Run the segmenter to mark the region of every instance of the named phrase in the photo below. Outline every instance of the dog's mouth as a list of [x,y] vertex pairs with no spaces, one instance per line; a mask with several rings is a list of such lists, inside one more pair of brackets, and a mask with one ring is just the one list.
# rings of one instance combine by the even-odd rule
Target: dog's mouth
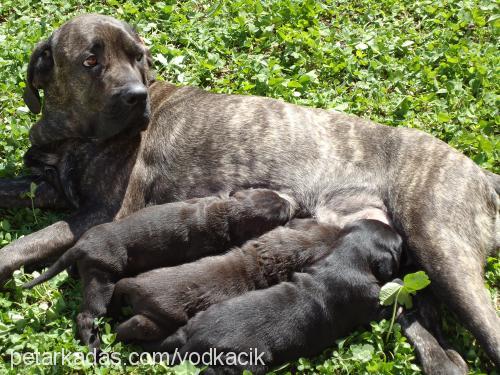
[[150,104],[149,100],[148,100],[141,114],[137,119],[137,121],[135,125],[141,131],[146,129],[149,123],[151,113]]
[[150,116],[150,104],[148,99],[143,104],[137,105],[125,111],[122,107],[113,106],[107,110],[98,113],[92,126],[93,130],[93,138],[100,139],[107,139],[119,134],[133,130],[139,132],[145,130],[149,124]]

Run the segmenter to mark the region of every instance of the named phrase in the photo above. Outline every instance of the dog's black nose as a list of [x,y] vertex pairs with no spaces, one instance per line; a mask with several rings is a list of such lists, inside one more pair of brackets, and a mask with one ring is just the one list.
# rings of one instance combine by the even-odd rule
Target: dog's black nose
[[147,89],[145,86],[137,84],[131,85],[125,88],[121,93],[120,97],[124,104],[131,107],[145,102],[148,94]]

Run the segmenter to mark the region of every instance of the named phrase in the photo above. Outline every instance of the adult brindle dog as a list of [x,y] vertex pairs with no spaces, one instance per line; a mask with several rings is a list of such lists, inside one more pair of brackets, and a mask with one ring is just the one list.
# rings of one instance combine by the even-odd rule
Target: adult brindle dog
[[[33,112],[42,110],[38,89],[43,89],[45,96],[41,120],[32,127],[30,138],[35,148],[50,151],[50,157],[33,164],[78,208],[73,216],[23,238],[2,249],[0,256],[0,280],[6,280],[17,267],[36,263],[64,252],[88,229],[98,224],[119,219],[148,205],[170,202],[254,187],[264,187],[278,191],[308,215],[314,216],[319,222],[344,225],[362,217],[390,221],[403,236],[412,260],[430,275],[433,290],[473,333],[495,364],[500,367],[500,322],[483,283],[483,268],[486,256],[498,250],[499,236],[499,176],[484,171],[466,157],[439,140],[417,130],[388,127],[336,112],[301,107],[261,97],[212,94],[193,87],[179,87],[166,83],[148,84],[148,53],[139,37],[129,26],[110,17],[98,15],[83,15],[68,22],[35,48],[30,60],[25,101]],[[414,328],[427,332],[417,317],[406,325],[406,330],[417,347],[427,373],[443,371],[444,350],[438,346],[419,348],[421,337]],[[0,182],[1,206],[23,205],[17,194],[29,183],[28,179]],[[61,198],[43,182],[36,202],[41,206],[61,205]]]

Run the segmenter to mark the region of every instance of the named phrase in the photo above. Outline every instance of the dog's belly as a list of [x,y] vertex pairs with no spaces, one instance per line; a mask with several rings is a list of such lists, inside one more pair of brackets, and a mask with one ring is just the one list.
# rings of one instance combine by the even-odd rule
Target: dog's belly
[[[392,151],[393,133],[394,129],[340,113],[297,106],[270,99],[255,97],[216,95],[191,88],[182,88],[154,111],[150,126],[143,138],[143,148],[141,157],[148,172],[145,196],[146,203],[161,203],[253,187],[265,187],[289,194],[297,201],[300,207],[312,213],[320,206],[326,204],[333,195],[342,195],[349,191],[373,190],[375,185],[380,185],[380,181],[388,178],[387,155]],[[153,90],[153,102],[157,102]],[[192,102],[197,104],[194,112]]]
[[346,214],[327,207],[319,207],[315,214],[316,219],[320,223],[335,225],[341,227],[343,227],[355,221],[363,219],[368,219],[377,220],[386,224],[392,227],[392,223],[386,211],[380,208],[370,207],[359,207],[359,209],[351,213]]
[[290,202],[298,216],[307,217],[312,216],[322,223],[336,225],[342,227],[359,219],[375,219],[392,226],[383,198],[386,191],[384,178],[379,174],[366,171],[360,172],[359,167],[354,165],[346,168],[345,164],[341,165],[336,160],[316,160],[316,165],[309,167],[300,166],[300,160],[295,167],[295,172],[286,173],[286,167],[281,171],[271,174],[261,174],[262,170],[257,170],[247,175],[243,175],[236,173],[227,173],[227,169],[220,173],[213,171],[208,175],[193,180],[187,179],[173,183],[167,179],[158,178],[148,197],[153,200],[146,204],[158,204],[165,203],[162,199],[182,200],[197,197],[215,195],[226,196],[234,191],[250,188],[268,188],[276,191]]

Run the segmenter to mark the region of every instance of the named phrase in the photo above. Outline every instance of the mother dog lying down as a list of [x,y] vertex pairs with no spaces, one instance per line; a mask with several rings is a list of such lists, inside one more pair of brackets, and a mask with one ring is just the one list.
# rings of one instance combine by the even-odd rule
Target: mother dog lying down
[[[331,223],[342,226],[361,217],[390,218],[398,232],[402,234],[413,261],[431,277],[433,290],[471,331],[496,365],[500,367],[500,321],[483,284],[483,269],[486,257],[497,251],[499,240],[499,199],[494,189],[500,190],[499,176],[486,173],[469,159],[439,140],[417,130],[382,126],[369,121],[335,112],[301,107],[261,97],[213,94],[191,87],[177,87],[160,81],[149,86],[147,51],[137,34],[127,25],[110,17],[85,14],[68,22],[39,44],[33,52],[28,69],[26,103],[35,112],[42,110],[42,117],[32,130],[30,137],[33,144],[40,146],[51,144],[54,157],[46,161],[47,167],[58,169],[65,182],[64,161],[75,154],[81,163],[74,186],[79,206],[74,216],[15,242],[0,251],[0,280],[7,279],[16,268],[59,255],[74,244],[86,230],[100,223],[124,217],[146,206],[255,187],[266,187],[288,195],[305,213],[323,223]],[[12,198],[3,200],[1,205],[16,201],[19,189],[13,189]],[[1,183],[3,197],[8,197],[10,182]],[[440,372],[442,362],[426,370]],[[44,102],[42,106],[38,92],[44,90]],[[432,364],[432,353],[424,351]]]

